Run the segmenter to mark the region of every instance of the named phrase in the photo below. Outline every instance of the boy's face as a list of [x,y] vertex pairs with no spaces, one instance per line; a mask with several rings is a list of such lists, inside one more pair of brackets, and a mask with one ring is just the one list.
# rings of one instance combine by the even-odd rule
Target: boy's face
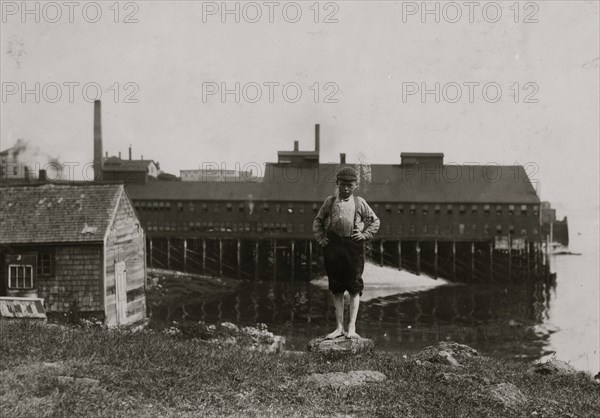
[[357,182],[355,181],[348,181],[338,180],[337,183],[338,187],[339,195],[341,198],[345,199],[352,195],[357,186]]

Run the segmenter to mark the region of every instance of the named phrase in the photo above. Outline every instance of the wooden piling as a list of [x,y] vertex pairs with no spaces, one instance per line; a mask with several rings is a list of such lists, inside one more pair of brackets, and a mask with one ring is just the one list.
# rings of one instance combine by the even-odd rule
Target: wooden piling
[[456,241],[452,241],[452,269],[453,279],[456,279]]
[[171,251],[170,238],[167,238],[167,269],[171,270]]
[[475,243],[473,240],[471,243],[471,264],[470,273],[471,279],[473,279],[475,275],[475,265],[474,261],[475,259]]
[[188,239],[184,238],[183,245],[183,271],[186,272],[187,272],[187,240]]
[[150,261],[150,268],[153,268],[153,242],[152,238],[149,239]]
[[312,277],[312,269],[313,253],[313,249],[312,240],[309,240],[308,243],[308,261],[309,275],[309,279],[313,278]]
[[290,245],[291,247],[291,279],[294,280],[295,266],[295,241],[292,240]]
[[398,254],[398,270],[402,270],[402,255],[401,244],[401,240],[399,240],[397,244]]
[[256,240],[255,242],[254,261],[254,279],[257,280],[258,278],[259,258],[259,240]]
[[494,242],[492,241],[490,241],[489,246],[489,260],[490,276],[490,280],[493,281],[493,258],[494,246]]
[[419,241],[416,241],[416,271],[417,275],[420,275],[420,245]]
[[380,257],[380,266],[383,266],[384,264],[384,240],[380,240],[379,247]]
[[510,234],[508,236],[508,274],[510,280],[512,273],[512,238]]
[[277,240],[275,239],[273,239],[271,243],[272,243],[273,259],[273,280],[275,280],[277,276]]
[[438,277],[438,241],[436,240],[434,240],[434,278],[437,279]]
[[237,276],[239,280],[241,277],[241,239],[239,238],[237,238]]
[[202,273],[205,274],[206,272],[206,239],[204,238],[202,238]]
[[222,270],[223,266],[222,259],[222,239],[220,238],[218,239],[219,255],[219,276],[222,276]]

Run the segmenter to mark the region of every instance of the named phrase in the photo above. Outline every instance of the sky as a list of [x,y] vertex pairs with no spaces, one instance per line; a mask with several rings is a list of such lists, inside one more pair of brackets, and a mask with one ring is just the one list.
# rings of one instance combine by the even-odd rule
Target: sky
[[551,201],[560,216],[568,215],[574,231],[598,230],[599,196],[599,56],[599,1],[476,2],[344,1],[252,2],[152,1],[122,2],[23,2],[2,1],[0,77],[2,82],[0,149],[6,149],[22,139],[35,151],[33,159],[55,158],[73,168],[62,177],[84,178],[84,166],[93,160],[93,99],[101,98],[104,151],[126,157],[131,144],[134,157],[158,160],[163,170],[172,173],[216,163],[230,170],[277,160],[277,150],[291,150],[296,139],[302,151],[314,149],[314,123],[321,125],[321,162],[336,162],[345,151],[348,163],[399,164],[401,152],[444,152],[446,164],[524,164],[542,199]]

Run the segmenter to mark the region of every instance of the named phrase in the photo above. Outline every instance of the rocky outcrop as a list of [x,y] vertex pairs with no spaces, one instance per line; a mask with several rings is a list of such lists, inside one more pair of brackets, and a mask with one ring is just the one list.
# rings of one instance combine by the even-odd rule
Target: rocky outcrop
[[381,382],[387,379],[385,375],[377,371],[366,370],[362,371],[338,372],[325,373],[323,374],[314,373],[307,377],[306,382],[313,383],[320,387],[327,387],[336,388],[360,386],[367,384]]
[[333,339],[327,339],[324,335],[310,340],[307,346],[308,351],[326,355],[355,355],[365,353],[372,353],[374,349],[375,345],[374,341],[370,339],[360,337],[358,338],[348,338],[343,336]]

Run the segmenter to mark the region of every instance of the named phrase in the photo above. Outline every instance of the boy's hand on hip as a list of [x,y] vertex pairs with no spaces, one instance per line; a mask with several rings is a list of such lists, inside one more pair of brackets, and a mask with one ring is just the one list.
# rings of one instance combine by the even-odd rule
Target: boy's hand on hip
[[351,238],[355,241],[362,241],[366,240],[366,239],[365,235],[361,232],[355,231],[351,236]]
[[323,247],[327,246],[329,242],[328,238],[324,238],[322,239],[318,242],[321,247]]

